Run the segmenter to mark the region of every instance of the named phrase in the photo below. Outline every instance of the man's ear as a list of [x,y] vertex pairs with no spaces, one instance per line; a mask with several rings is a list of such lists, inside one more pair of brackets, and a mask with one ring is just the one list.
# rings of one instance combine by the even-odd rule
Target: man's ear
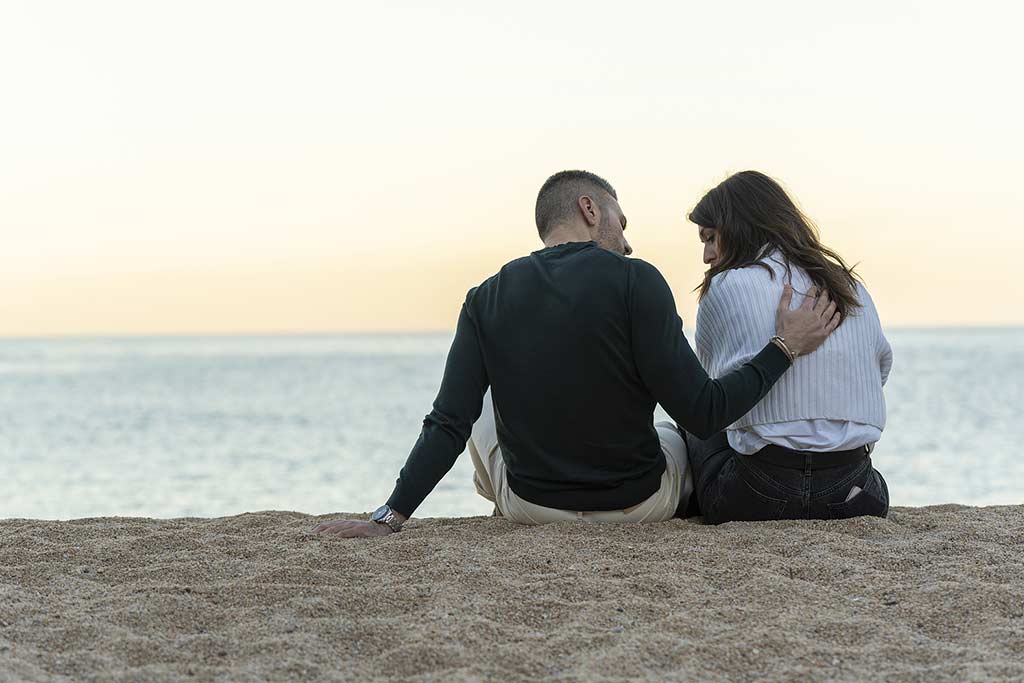
[[584,220],[589,227],[596,227],[600,222],[600,209],[596,201],[587,195],[581,195],[578,199],[578,205]]

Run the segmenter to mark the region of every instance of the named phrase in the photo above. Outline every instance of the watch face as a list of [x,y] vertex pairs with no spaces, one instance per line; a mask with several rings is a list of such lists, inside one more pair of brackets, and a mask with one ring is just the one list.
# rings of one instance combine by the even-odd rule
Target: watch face
[[384,519],[390,511],[390,509],[387,505],[383,505],[376,510],[371,516],[372,521],[378,522]]

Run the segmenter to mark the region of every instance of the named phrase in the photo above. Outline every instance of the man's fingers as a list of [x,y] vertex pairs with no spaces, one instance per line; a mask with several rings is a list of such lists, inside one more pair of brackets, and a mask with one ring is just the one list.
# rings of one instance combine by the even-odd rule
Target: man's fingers
[[337,520],[320,523],[312,529],[313,533],[345,538],[362,538],[382,535],[391,532],[384,527],[372,522],[360,520]]
[[831,320],[833,316],[836,312],[836,306],[835,302],[830,302],[821,315],[822,320]]
[[816,301],[814,310],[820,314],[822,314],[826,308],[831,302],[829,295],[823,290],[819,290],[819,297]]
[[809,310],[813,308],[815,303],[815,300],[818,295],[819,291],[817,287],[812,287],[806,294],[804,299],[801,305],[801,308]]
[[832,317],[830,321],[826,327],[826,331],[830,334],[840,325],[841,321],[841,317],[839,313],[835,312]]
[[779,310],[783,312],[788,311],[790,308],[793,292],[791,285],[787,284],[784,287],[782,295],[780,299]]
[[344,529],[350,526],[350,520],[338,520],[336,521],[321,522],[312,529],[312,533],[328,533],[335,534],[339,532],[339,529]]

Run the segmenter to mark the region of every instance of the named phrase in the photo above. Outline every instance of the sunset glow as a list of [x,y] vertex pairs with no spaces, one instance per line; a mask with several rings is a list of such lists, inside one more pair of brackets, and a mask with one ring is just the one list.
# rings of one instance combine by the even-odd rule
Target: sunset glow
[[466,291],[510,260],[540,247],[532,221],[535,193],[549,173],[581,167],[605,176],[618,190],[635,256],[652,262],[670,279],[683,320],[692,327],[702,266],[696,230],[684,217],[703,192],[730,173],[752,167],[780,179],[821,227],[823,240],[860,268],[886,325],[1024,325],[1018,251],[1024,246],[1024,195],[1019,186],[1024,98],[1018,85],[1020,10],[1006,3],[947,4],[910,2],[729,4],[689,3],[353,3],[196,3],[24,2],[0,8],[0,67],[5,103],[0,110],[0,335],[451,330]]

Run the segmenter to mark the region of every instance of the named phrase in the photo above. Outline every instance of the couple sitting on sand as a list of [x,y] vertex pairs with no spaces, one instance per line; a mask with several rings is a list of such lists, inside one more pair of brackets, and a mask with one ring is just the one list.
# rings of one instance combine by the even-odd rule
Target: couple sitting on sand
[[[700,514],[708,524],[737,520],[816,519],[888,514],[888,488],[869,457],[886,421],[882,388],[891,367],[891,352],[869,295],[843,260],[820,243],[811,224],[774,180],[752,170],[735,174],[707,193],[688,216],[697,227],[708,269],[700,289],[695,354],[685,339],[671,290],[655,266],[634,257],[624,234],[627,222],[611,184],[585,171],[565,171],[550,177],[538,192],[535,221],[545,248],[511,262],[466,295],[437,398],[388,501],[368,521],[340,520],[319,524],[314,531],[346,537],[377,536],[397,531],[469,446],[477,492],[495,504],[495,513],[525,525],[567,520],[603,522],[651,522]],[[655,404],[660,404],[676,423],[654,423]]]

